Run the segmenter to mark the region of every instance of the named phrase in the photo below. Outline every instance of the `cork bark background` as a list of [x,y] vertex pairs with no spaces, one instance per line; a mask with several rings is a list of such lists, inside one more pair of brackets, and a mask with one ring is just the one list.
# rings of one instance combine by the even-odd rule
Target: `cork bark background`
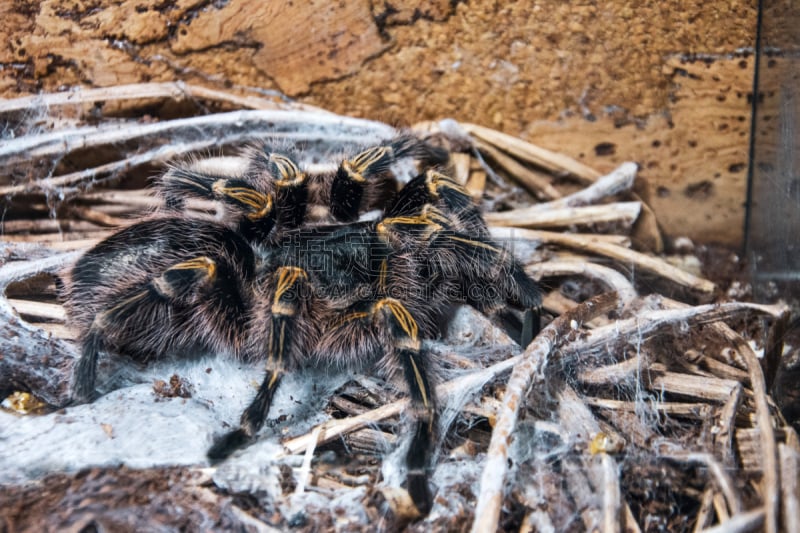
[[[3,0],[0,9],[0,97],[8,98],[40,92],[141,82],[181,80],[245,94],[276,93],[340,113],[405,125],[448,117],[489,126],[574,157],[605,172],[624,160],[634,160],[641,166],[639,192],[654,209],[667,236],[687,235],[697,241],[740,245],[743,233],[756,25],[756,1],[722,0],[621,2],[564,2],[554,0],[508,3],[486,0],[379,0],[254,2],[246,0]],[[780,67],[778,56],[764,68]]]

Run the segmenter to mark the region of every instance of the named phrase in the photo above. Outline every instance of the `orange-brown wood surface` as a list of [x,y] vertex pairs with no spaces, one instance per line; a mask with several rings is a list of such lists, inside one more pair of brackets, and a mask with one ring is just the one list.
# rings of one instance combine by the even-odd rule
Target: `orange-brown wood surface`
[[566,3],[555,0],[503,4],[487,0],[423,2],[419,0],[324,2],[275,2],[172,0],[113,1],[109,0],[24,0],[0,2],[0,96],[7,98],[80,86],[107,86],[145,81],[181,80],[244,94],[272,91],[340,113],[373,118],[400,125],[447,117],[486,125],[565,153],[605,172],[621,160],[636,160],[642,168],[639,192],[651,203],[667,236],[687,235],[699,241],[737,245],[742,241],[757,5],[756,1],[670,1]]

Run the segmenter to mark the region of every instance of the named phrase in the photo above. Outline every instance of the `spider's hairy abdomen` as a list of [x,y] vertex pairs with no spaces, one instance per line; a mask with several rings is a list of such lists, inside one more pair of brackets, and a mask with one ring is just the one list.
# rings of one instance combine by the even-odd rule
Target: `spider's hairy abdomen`
[[[85,337],[99,313],[116,304],[132,299],[137,311],[121,312],[118,327],[109,336],[134,359],[147,359],[173,352],[177,349],[198,345],[208,350],[229,351],[241,342],[236,337],[236,331],[226,327],[228,309],[237,308],[240,312],[250,305],[250,289],[255,273],[255,256],[250,246],[235,232],[209,221],[156,218],[132,225],[107,238],[81,257],[64,283],[64,300],[70,322],[77,328],[80,338]],[[215,276],[219,294],[223,295],[218,305],[209,306],[207,301],[190,299],[172,307],[157,296],[158,288],[152,286],[152,281],[172,266],[196,257],[208,257],[215,262]],[[198,320],[209,323],[214,327],[198,328]],[[165,336],[165,327],[175,334]],[[204,335],[196,335],[196,331],[204,331]]]

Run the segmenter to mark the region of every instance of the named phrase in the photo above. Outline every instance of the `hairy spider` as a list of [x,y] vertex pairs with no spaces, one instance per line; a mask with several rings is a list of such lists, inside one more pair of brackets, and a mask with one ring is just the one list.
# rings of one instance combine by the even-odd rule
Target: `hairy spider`
[[[478,209],[462,186],[433,168],[447,160],[443,152],[408,136],[363,151],[341,163],[335,173],[309,178],[289,153],[266,146],[249,152],[250,166],[242,177],[210,173],[192,165],[172,168],[158,185],[168,207],[162,212],[116,232],[83,255],[65,278],[64,297],[70,320],[78,329],[82,355],[76,365],[73,390],[76,401],[92,400],[98,355],[105,351],[145,361],[169,355],[202,352],[222,353],[245,360],[265,361],[266,374],[256,395],[241,417],[239,427],[219,437],[207,454],[212,461],[221,460],[253,439],[266,420],[274,392],[284,374],[302,367],[325,365],[354,369],[376,366],[386,373],[401,372],[411,399],[412,440],[406,458],[408,491],[419,510],[425,515],[433,503],[427,479],[437,425],[436,399],[432,381],[437,361],[430,357],[423,341],[437,335],[439,325],[452,305],[464,302],[511,327],[524,347],[538,330],[539,289],[509,251],[491,240]],[[221,221],[191,218],[182,210],[188,196],[216,200],[228,207]],[[402,156],[421,160],[424,169],[398,192],[389,167]],[[327,204],[327,224],[311,223],[308,212]],[[384,209],[375,221],[358,221],[360,212],[376,207]],[[518,320],[509,307],[523,314]]]

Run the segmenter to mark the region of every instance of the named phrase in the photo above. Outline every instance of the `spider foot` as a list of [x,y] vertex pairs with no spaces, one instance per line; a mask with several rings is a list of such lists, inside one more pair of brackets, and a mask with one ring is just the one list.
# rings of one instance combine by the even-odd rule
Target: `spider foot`
[[428,477],[425,471],[409,471],[407,478],[407,490],[413,502],[422,517],[427,516],[433,504],[433,497],[428,484]]
[[212,465],[224,460],[228,458],[232,453],[252,442],[252,438],[243,428],[239,428],[230,432],[217,439],[207,453],[207,457]]

